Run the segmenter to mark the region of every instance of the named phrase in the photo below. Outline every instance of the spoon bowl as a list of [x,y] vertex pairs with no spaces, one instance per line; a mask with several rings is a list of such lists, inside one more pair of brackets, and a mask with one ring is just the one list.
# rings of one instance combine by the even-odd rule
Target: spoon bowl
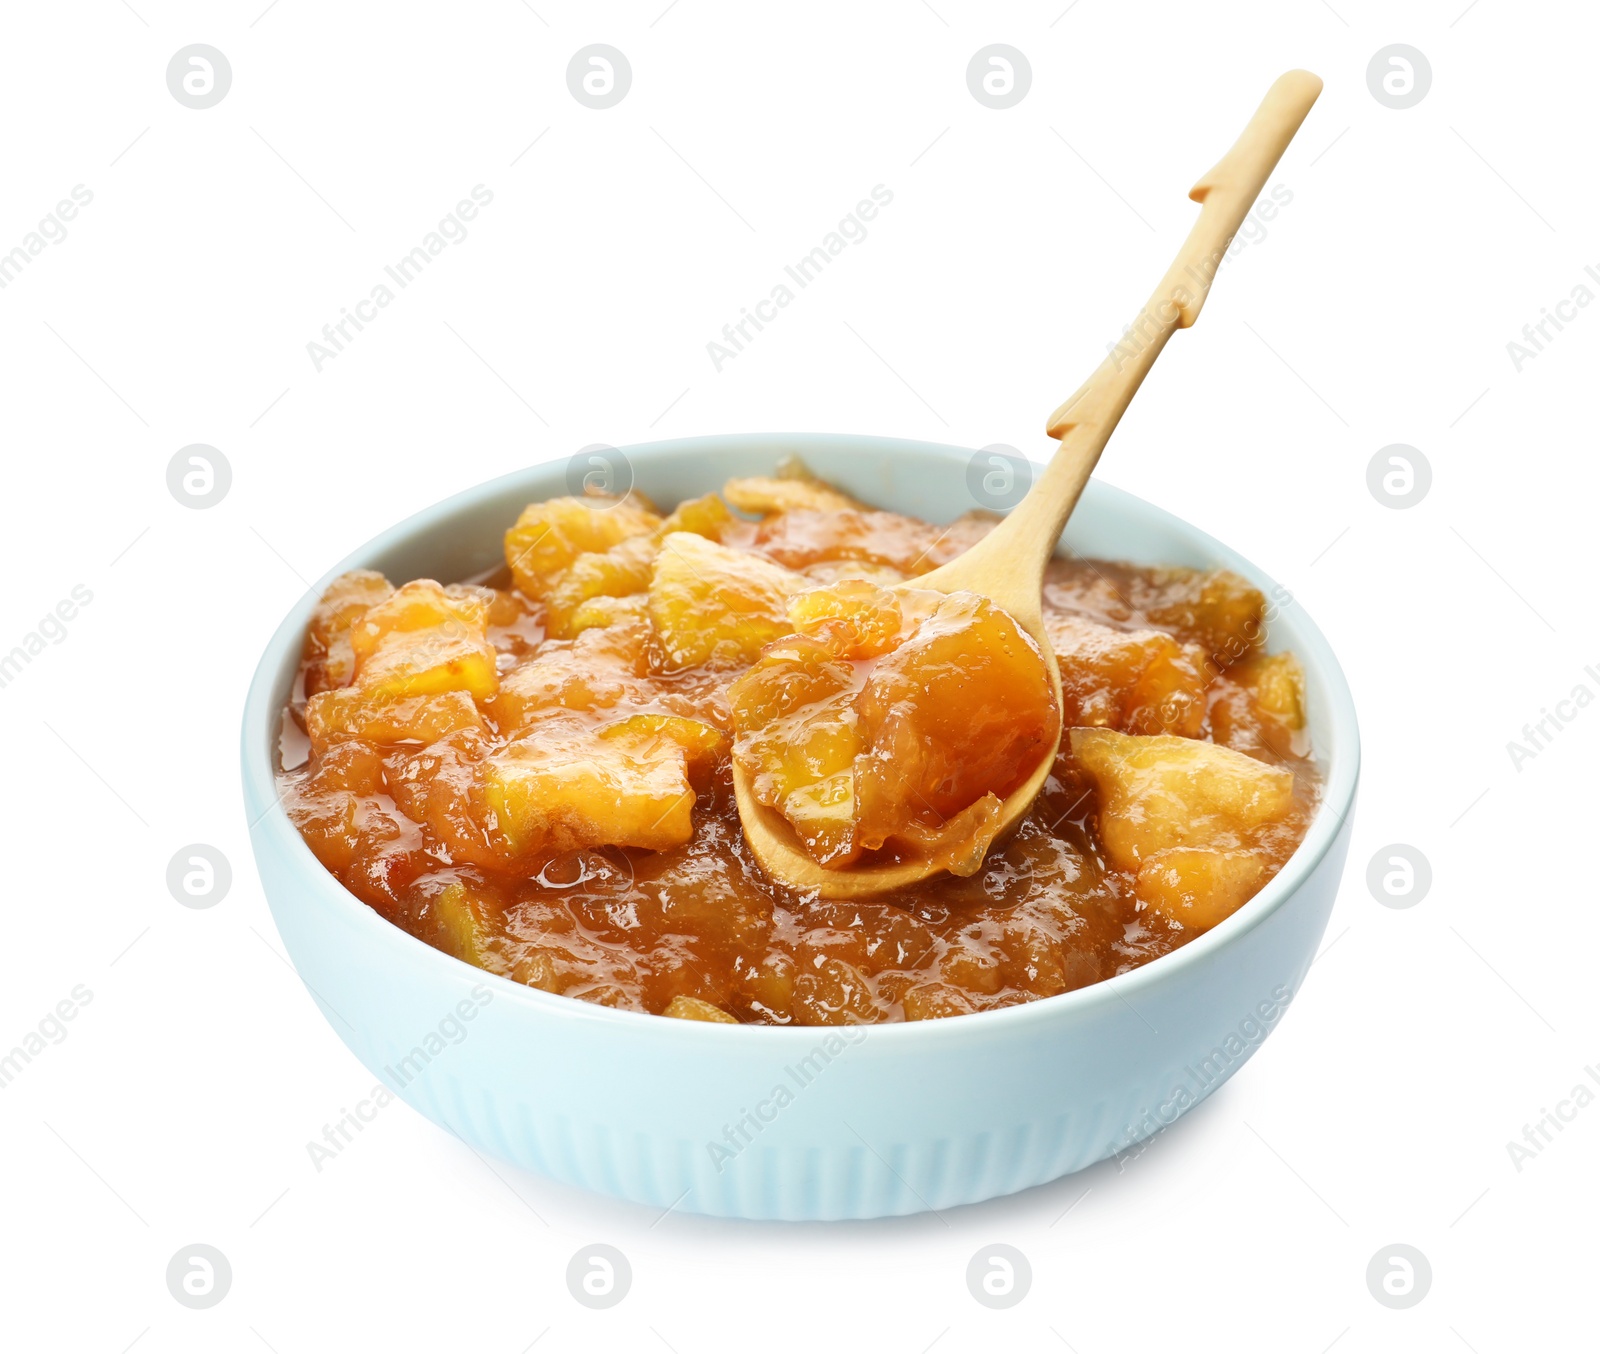
[[[813,892],[826,899],[841,900],[873,896],[910,886],[939,872],[923,860],[889,858],[846,869],[828,869],[804,850],[796,833],[780,813],[756,800],[749,775],[736,758],[733,767],[734,788],[742,826],[754,854],[767,873],[798,892]],[[1031,607],[1002,601],[977,578],[969,582],[961,567],[977,551],[978,546],[953,562],[900,586],[896,591],[912,588],[948,593],[973,592],[997,602],[1037,644],[1052,690],[1055,710],[1060,711],[1063,704],[1059,668],[1043,623],[1038,588],[1034,590]],[[1025,782],[1001,801],[1001,827],[994,840],[1001,841],[1021,822],[1042,789],[1052,767],[1059,740],[1058,735]]]

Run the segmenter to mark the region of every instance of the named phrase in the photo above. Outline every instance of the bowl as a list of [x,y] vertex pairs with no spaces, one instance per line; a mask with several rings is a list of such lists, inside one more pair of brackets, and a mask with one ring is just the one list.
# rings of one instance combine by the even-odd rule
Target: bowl
[[[1103,483],[1090,483],[1062,542],[1082,555],[1236,570],[1274,599],[1269,647],[1293,649],[1305,669],[1310,734],[1326,779],[1324,799],[1299,849],[1262,892],[1210,932],[1143,967],[1087,988],[1009,1008],[943,1020],[843,1028],[758,1027],[667,1019],[564,999],[478,970],[410,936],[354,897],[316,861],[275,796],[275,744],[315,596],[303,597],[270,639],[247,697],[242,736],[243,796],[262,884],[284,944],[312,997],[349,1048],[392,1092],[475,1148],[529,1170],[656,1208],[751,1219],[838,1220],[940,1210],[1021,1190],[1134,1150],[1231,1077],[1283,1020],[1324,933],[1347,851],[1360,755],[1354,706],[1336,658],[1303,609],[1262,571],[1182,520]],[[729,476],[765,473],[790,453],[867,503],[943,522],[969,509],[969,448],[847,435],[736,435],[670,441],[622,449],[639,488],[663,505],[719,487]],[[429,576],[450,582],[481,574],[499,561],[501,536],[525,503],[569,492],[567,462],[551,462],[496,479],[427,509],[362,546],[327,575],[362,566],[401,580]]]

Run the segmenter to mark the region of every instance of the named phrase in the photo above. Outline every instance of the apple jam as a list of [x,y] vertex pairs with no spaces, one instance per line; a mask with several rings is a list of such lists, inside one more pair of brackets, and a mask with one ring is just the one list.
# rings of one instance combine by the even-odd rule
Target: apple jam
[[[528,506],[504,535],[505,569],[476,583],[394,582],[362,570],[336,579],[315,609],[284,731],[279,789],[290,817],[324,867],[390,922],[468,963],[555,994],[642,1012],[709,1021],[815,1025],[936,1018],[987,1010],[1066,992],[1147,963],[1218,924],[1262,888],[1299,845],[1319,798],[1296,659],[1266,652],[1267,599],[1233,573],[1067,559],[1051,562],[1041,602],[1064,693],[1057,710],[1032,640],[982,597],[887,590],[949,562],[994,526],[978,513],[942,527],[865,506],[793,465],[661,512],[642,498],[559,498]],[[820,862],[845,866],[881,850],[922,851],[953,872],[868,902],[834,902],[791,892],[766,877],[744,843],[731,784],[736,756]],[[996,843],[989,815],[1063,731],[1050,778],[1018,830]]]

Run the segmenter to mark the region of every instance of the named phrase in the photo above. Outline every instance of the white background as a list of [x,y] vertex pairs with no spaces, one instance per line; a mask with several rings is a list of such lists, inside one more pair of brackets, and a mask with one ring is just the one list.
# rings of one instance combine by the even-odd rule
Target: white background
[[[1592,759],[1600,718],[1592,706],[1518,771],[1506,744],[1600,664],[1592,579],[1595,311],[1580,315],[1519,373],[1505,345],[1598,267],[1592,8],[1479,0],[1184,5],[948,0],[777,4],[481,0],[452,6],[100,0],[6,7],[0,69],[5,155],[0,251],[18,244],[79,183],[94,201],[0,293],[6,511],[0,651],[82,584],[94,600],[0,695],[7,853],[0,1052],[82,983],[93,1000],[0,1095],[0,1314],[8,1348],[100,1351],[417,1349],[840,1350],[1524,1350],[1592,1342],[1598,1105],[1517,1170],[1505,1146],[1599,1064]],[[1275,176],[1294,200],[1225,270],[1198,326],[1174,340],[1105,456],[1103,475],[1216,533],[1285,583],[1315,615],[1344,661],[1362,716],[1366,770],[1348,876],[1319,959],[1282,1030],[1227,1088],[1132,1162],[940,1217],[808,1228],[664,1217],[484,1163],[402,1104],[318,1173],[305,1145],[371,1086],[287,966],[254,875],[236,781],[236,720],[256,654],[308,581],[385,525],[469,484],[588,444],[737,430],[849,430],[1049,452],[1041,427],[1139,306],[1194,217],[1185,192],[1229,144],[1273,76],[1301,64],[1328,88]],[[705,347],[878,183],[895,194],[868,234],[719,374]],[[494,203],[320,374],[305,347],[480,182]],[[163,883],[168,859],[187,842],[213,843],[233,864],[232,892],[211,911],[179,908]],[[566,1292],[568,1257],[595,1240],[624,1250],[635,1278],[621,1306],[592,1313]],[[973,1251],[1002,1241],[1030,1257],[1033,1291],[1009,1312],[979,1307],[963,1281]],[[607,112],[580,106],[564,80],[568,58],[592,41],[621,48],[634,68],[629,96]],[[167,1293],[167,1259],[194,1241],[221,1248],[235,1277],[220,1306],[191,1312]],[[1393,1312],[1368,1295],[1368,1259],[1395,1241],[1420,1247],[1434,1270],[1425,1301]],[[970,56],[997,41],[1028,55],[1033,88],[1009,111],[980,107],[964,81]],[[190,511],[167,492],[167,461],[193,441],[223,450],[234,484],[218,507]],[[234,83],[213,109],[183,108],[166,89],[168,58],[193,41],[225,51]],[[1432,862],[1432,891],[1408,911],[1379,907],[1364,882],[1367,861],[1396,841]],[[1424,51],[1434,78],[1421,104],[1396,112],[1368,92],[1368,59],[1396,41]],[[1418,507],[1388,509],[1366,487],[1368,460],[1395,441],[1423,450],[1434,484]]]

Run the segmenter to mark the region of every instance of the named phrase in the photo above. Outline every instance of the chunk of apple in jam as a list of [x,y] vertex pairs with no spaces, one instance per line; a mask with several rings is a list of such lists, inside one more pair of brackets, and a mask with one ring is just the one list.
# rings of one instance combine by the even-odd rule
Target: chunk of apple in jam
[[[526,559],[518,585],[546,604],[546,624],[555,639],[566,639],[622,614],[632,616],[638,608],[621,608],[613,603],[646,594],[662,539],[680,530],[718,542],[735,519],[718,495],[709,494],[681,502],[664,521],[647,513],[628,498],[603,511],[627,510],[623,518],[590,523],[582,518],[566,531],[566,544],[580,543],[590,546],[563,562],[565,552],[546,548],[548,532],[533,549],[540,559]],[[624,529],[628,533],[607,546],[599,544]],[[581,499],[589,512],[597,511],[597,500]],[[523,523],[523,536],[532,536],[534,529]],[[612,605],[591,605],[609,598]]]
[[915,984],[908,989],[902,998],[905,1020],[912,1021],[945,1018],[971,1013],[975,1008],[973,1001],[965,990],[946,982],[933,981]]
[[1111,862],[1119,869],[1135,874],[1145,857],[1164,849],[1181,846],[1232,848],[1248,844],[1248,833],[1286,817],[1292,806],[1294,776],[1289,770],[1269,766],[1214,743],[1165,735],[1132,736],[1105,729],[1074,728],[1069,736],[1074,757],[1094,782],[1099,796],[1101,837]]
[[[863,847],[875,850],[911,825],[944,828],[988,794],[1003,800],[1053,751],[1060,727],[1059,713],[1043,657],[1034,642],[1007,613],[976,594],[958,593],[939,598],[932,612],[905,642],[876,662],[858,700],[862,738],[868,749],[858,770],[859,834]],[[969,832],[972,824],[962,822],[957,832]]]
[[354,677],[355,657],[350,642],[350,632],[367,610],[388,598],[395,591],[384,575],[368,570],[354,570],[339,576],[327,588],[313,613],[304,647],[306,695],[311,696],[321,691],[348,685]]
[[491,972],[507,974],[511,966],[502,953],[501,921],[496,903],[488,891],[459,880],[447,884],[434,900],[434,911],[442,947],[457,958]]
[[1132,736],[1105,729],[1076,728],[1070,734],[1072,755],[1096,786],[1100,837],[1110,864],[1136,878],[1136,894],[1144,903],[1181,924],[1204,930],[1231,913],[1260,887],[1268,871],[1266,851],[1256,851],[1260,833],[1286,818],[1293,808],[1294,775],[1214,743],[1164,735]]
[[981,868],[988,850],[999,831],[1003,816],[1003,799],[991,790],[959,812],[933,826],[909,815],[893,834],[893,838],[931,866],[959,877],[970,877]]
[[714,1004],[699,998],[679,994],[673,998],[661,1012],[662,1016],[701,1022],[739,1024],[738,1020]]
[[739,665],[754,661],[764,645],[791,631],[786,616],[789,599],[805,586],[805,579],[762,558],[720,544],[689,532],[674,532],[663,539],[650,583],[648,611],[669,667],[682,668],[705,663]]
[[600,729],[599,737],[628,745],[636,755],[648,760],[660,756],[671,744],[682,752],[690,781],[697,789],[706,787],[718,763],[728,751],[731,741],[722,730],[698,720],[675,715],[641,714],[627,717]]
[[1224,569],[1204,571],[1167,566],[1138,573],[1131,600],[1152,624],[1172,630],[1182,641],[1199,644],[1218,667],[1226,668],[1257,652],[1266,636],[1266,599],[1260,591],[1239,575]]
[[422,829],[399,809],[387,792],[380,749],[364,740],[352,739],[333,742],[308,775],[293,779],[284,787],[283,802],[287,813],[321,863],[364,900],[392,918],[400,904],[400,894],[424,866]]
[[1229,670],[1212,693],[1210,711],[1214,740],[1266,762],[1305,754],[1304,678],[1295,656],[1284,652],[1250,658]]
[[620,600],[646,594],[652,579],[654,562],[664,538],[675,532],[687,532],[716,541],[735,520],[718,495],[710,494],[680,504],[665,520],[646,531],[628,536],[603,551],[590,551],[577,555],[566,568],[543,579],[549,634],[562,639],[597,624],[609,623],[603,617],[631,613],[632,609],[588,606],[602,597]]
[[648,610],[647,597],[643,594],[622,597],[596,596],[582,603],[567,617],[566,630],[573,638],[589,629],[604,629],[609,627],[644,625],[648,623]]
[[739,511],[766,517],[798,510],[829,512],[862,507],[856,500],[811,475],[796,463],[787,473],[774,477],[745,477],[731,479],[724,484],[723,498]]
[[519,590],[538,600],[545,600],[558,579],[581,554],[605,552],[628,538],[652,533],[663,520],[633,495],[622,499],[562,497],[526,506],[504,539],[504,556]]
[[903,578],[926,573],[960,554],[983,534],[974,520],[969,527],[961,521],[944,528],[893,513],[854,508],[821,511],[798,508],[764,520],[754,532],[752,547],[777,563],[793,569],[814,568],[821,563],[854,564],[858,570],[892,569]]
[[681,747],[669,739],[646,759],[624,739],[604,739],[579,721],[554,717],[540,721],[532,732],[488,757],[485,770],[486,800],[509,847],[518,855],[609,844],[663,850],[689,841],[695,794],[688,781],[687,762]]
[[1268,864],[1260,853],[1247,850],[1221,850],[1176,846],[1154,852],[1142,862],[1136,879],[1135,894],[1141,901],[1168,918],[1196,930],[1208,930],[1233,913],[1262,887],[1268,875]]
[[503,734],[519,733],[544,714],[552,711],[601,712],[623,703],[645,703],[652,695],[644,679],[646,672],[645,646],[649,632],[644,625],[619,625],[583,630],[574,640],[549,642],[529,661],[512,670],[504,677],[490,712]]
[[1203,733],[1207,709],[1207,692],[1215,673],[1203,647],[1181,643],[1165,632],[1149,629],[1123,630],[1085,616],[1055,613],[1045,623],[1057,660],[1063,688],[1064,720],[1068,727],[1103,726],[1134,734],[1168,733],[1196,739]]
[[1000,800],[1020,785],[1052,748],[1060,725],[1043,656],[1010,616],[976,594],[892,593],[865,582],[847,582],[796,597],[790,620],[809,631],[774,644],[729,690],[738,759],[758,801],[783,814],[812,858],[837,869],[866,851],[890,847],[964,875],[976,871],[1000,824]]
[[1298,661],[1292,653],[1281,652],[1268,656],[1259,656],[1234,669],[1231,675],[1249,684],[1261,710],[1277,719],[1290,731],[1304,728],[1304,678]]
[[898,598],[894,592],[863,579],[845,579],[824,587],[813,588],[796,596],[789,605],[788,618],[797,633],[820,640],[832,653],[851,660],[879,657],[899,643],[906,622]]
[[545,597],[549,634],[559,638],[574,635],[573,618],[586,602],[599,597],[624,598],[645,592],[649,586],[658,545],[652,533],[631,537],[603,552],[587,552],[576,557],[568,568],[551,580]]
[[839,1026],[875,1022],[883,1019],[886,1004],[876,997],[868,977],[856,966],[842,959],[823,957],[799,969],[794,980],[793,1013],[797,1024],[809,1026]]
[[736,520],[721,497],[715,493],[709,493],[698,498],[682,501],[662,523],[655,533],[658,539],[679,531],[689,532],[714,541],[721,541]]
[[729,687],[728,698],[736,737],[734,753],[751,777],[751,789],[757,801],[780,812],[791,823],[809,853],[824,864],[845,864],[856,856],[854,766],[861,747],[854,702],[860,683],[855,667],[817,638],[794,636],[770,646],[758,661]]
[[487,590],[457,585],[443,586],[429,579],[408,583],[365,613],[350,631],[357,685],[388,697],[465,691],[478,700],[493,696],[498,683],[495,651],[487,636],[491,595]]
[[305,708],[305,722],[313,753],[319,755],[336,739],[359,738],[380,746],[405,742],[431,743],[459,729],[482,728],[482,719],[470,694],[462,690],[430,695],[396,695],[384,689],[357,686],[323,691],[311,697]]

